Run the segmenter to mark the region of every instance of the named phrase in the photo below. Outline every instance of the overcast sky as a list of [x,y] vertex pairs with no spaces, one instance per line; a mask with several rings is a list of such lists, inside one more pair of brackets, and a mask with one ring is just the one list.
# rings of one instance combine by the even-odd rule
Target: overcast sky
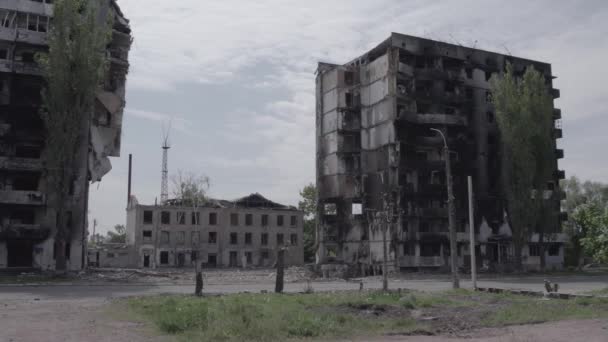
[[119,4],[132,26],[134,41],[130,55],[131,67],[127,83],[127,103],[123,124],[121,158],[112,158],[113,170],[90,188],[90,223],[95,218],[101,231],[125,222],[128,154],[133,153],[133,193],[141,203],[152,204],[160,194],[161,170],[161,127],[168,119],[172,122],[169,174],[180,169],[208,175],[211,181],[210,195],[230,200],[257,191],[275,201],[296,205],[298,200],[298,190],[314,180],[314,72],[318,61],[344,63],[362,54],[396,32],[486,49],[551,63],[561,95],[555,106],[562,108],[564,136],[558,143],[566,152],[559,165],[570,175],[608,182],[608,135],[604,134],[608,126],[608,6],[605,1],[490,1],[322,0],[291,1],[285,0],[208,0],[119,0]]

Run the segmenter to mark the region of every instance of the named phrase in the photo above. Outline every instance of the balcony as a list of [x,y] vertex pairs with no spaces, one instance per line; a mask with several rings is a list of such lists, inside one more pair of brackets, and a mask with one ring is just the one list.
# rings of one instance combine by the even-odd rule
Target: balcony
[[38,224],[11,224],[7,226],[0,226],[0,240],[9,239],[27,239],[42,240],[46,239],[49,235],[51,229],[42,226]]
[[553,111],[553,118],[554,120],[558,120],[562,118],[561,109],[557,108],[554,108]]
[[0,169],[16,171],[36,171],[42,169],[42,161],[39,159],[22,158],[6,157],[0,157]]
[[443,146],[443,141],[442,137],[438,135],[433,135],[435,136],[417,136],[415,139],[416,144],[420,145],[433,146]]
[[407,64],[403,63],[399,63],[398,72],[408,76],[412,76],[414,73],[414,71],[413,67]]
[[457,115],[443,114],[417,114],[416,121],[421,124],[447,125],[456,125],[467,126],[468,122],[467,118],[462,116]]
[[554,171],[554,177],[561,180],[561,179],[565,179],[565,171],[563,170],[558,170]]
[[423,217],[438,218],[447,218],[448,216],[448,209],[446,208],[422,208],[421,211]]
[[360,131],[361,128],[360,117],[358,113],[353,113],[349,111],[342,111],[338,113],[338,119],[337,126],[339,131],[346,132],[353,132]]
[[401,256],[399,259],[399,267],[439,267],[443,266],[443,260],[441,256],[433,256],[429,257],[417,256]]
[[564,157],[564,153],[563,149],[555,149],[556,158],[559,159],[563,159]]
[[0,40],[4,40],[20,42],[36,45],[47,45],[48,43],[47,34],[43,32],[37,32],[24,29],[20,29],[0,27]]
[[418,193],[433,195],[442,195],[447,191],[446,186],[447,185],[437,184],[423,184],[418,186]]
[[15,72],[20,74],[24,74],[37,76],[41,76],[42,72],[40,68],[36,63],[32,62],[13,61],[7,60],[2,60],[0,63],[0,72],[4,72],[9,73]]
[[406,169],[416,169],[424,171],[427,170],[444,170],[445,166],[445,162],[442,160],[420,160],[411,158],[413,159],[401,159],[399,167]]
[[464,92],[449,92],[447,91],[441,96],[442,98],[443,103],[456,104],[461,104],[466,102],[469,101],[466,96]]
[[553,98],[554,99],[560,98],[560,90],[558,89],[552,88],[551,91],[550,91]]
[[45,195],[38,191],[34,191],[2,190],[0,192],[0,204],[5,204],[28,205],[46,205],[46,200]]
[[47,3],[43,3],[42,1],[20,0],[18,1],[1,1],[0,3],[2,8],[6,10],[31,13],[36,14],[47,16],[52,16],[52,10],[53,6],[50,2],[52,1],[47,1]]
[[561,128],[554,128],[553,133],[553,138],[556,139],[561,139],[563,137],[563,133]]

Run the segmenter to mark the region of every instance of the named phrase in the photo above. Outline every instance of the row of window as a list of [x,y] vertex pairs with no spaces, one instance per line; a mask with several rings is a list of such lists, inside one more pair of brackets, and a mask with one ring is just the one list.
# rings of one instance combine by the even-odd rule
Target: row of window
[[[213,253],[209,253],[207,256],[207,262],[205,263],[206,267],[217,267],[217,255]],[[229,266],[234,267],[238,266],[238,251],[229,251]],[[160,265],[169,265],[169,251],[160,251]],[[244,254],[247,264],[253,264],[253,252],[245,251]],[[268,260],[270,256],[268,251],[266,250],[260,252],[260,259],[264,260]],[[190,254],[191,262],[199,259],[198,251],[191,251]],[[179,259],[176,263],[176,265],[179,265]],[[150,267],[147,266],[144,263],[144,267]]]
[[[160,240],[161,243],[170,243],[171,239],[171,232],[167,231],[161,231]],[[191,242],[195,245],[200,243],[200,232],[194,230],[191,234]],[[267,246],[269,243],[269,233],[260,233],[260,242],[262,246]],[[217,244],[217,232],[208,232],[208,244]],[[239,233],[231,232],[230,235],[230,245],[237,245],[239,240]],[[248,232],[244,234],[244,244],[249,245],[253,244],[253,233]],[[182,230],[181,232],[174,232],[177,234],[176,241],[179,244],[184,244],[186,235]],[[152,231],[144,230],[142,234],[144,242],[149,242],[152,237]],[[278,233],[276,236],[276,245],[285,245],[284,234]],[[298,242],[298,238],[297,234],[290,234],[290,244],[293,246],[297,246]]]
[[7,28],[12,28],[25,29],[30,31],[46,33],[48,29],[50,23],[50,19],[48,16],[32,14],[32,13],[19,12],[9,11],[4,10],[0,12],[0,26]]
[[[176,212],[174,219],[172,216],[170,211],[162,211],[160,216],[161,224],[171,224],[173,218],[176,224],[187,224],[187,213],[183,211]],[[143,213],[143,224],[153,224],[154,220],[153,210],[145,210]],[[189,223],[193,225],[198,225],[202,224],[200,217],[200,212],[190,212],[190,218]],[[230,213],[230,226],[239,226],[241,214],[235,213]],[[219,225],[218,214],[213,212],[208,214],[208,225]],[[244,214],[244,226],[253,226],[253,214]],[[276,226],[285,226],[285,215],[276,215]],[[269,214],[262,214],[260,220],[262,226],[269,226]],[[290,215],[290,226],[297,226],[297,215]]]

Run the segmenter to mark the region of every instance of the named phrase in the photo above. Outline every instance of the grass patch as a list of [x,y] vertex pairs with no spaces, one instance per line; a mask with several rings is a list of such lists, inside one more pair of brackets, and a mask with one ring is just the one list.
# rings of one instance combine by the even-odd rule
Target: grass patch
[[[410,331],[421,328],[416,321],[410,318],[408,312],[398,305],[400,296],[396,293],[369,292],[371,293],[317,293],[300,295],[252,294],[243,294],[203,298],[188,296],[166,296],[130,298],[127,305],[134,313],[151,322],[163,333],[176,335],[186,340],[209,341],[240,341],[244,340],[269,341],[290,339],[326,337],[341,337],[374,334],[392,331]],[[428,300],[422,299],[422,305],[432,305]]]
[[[186,341],[269,341],[299,339],[323,339],[373,336],[381,334],[415,334],[421,332],[429,334],[488,326],[534,323],[564,319],[578,319],[608,317],[608,298],[581,298],[574,300],[543,299],[510,294],[494,294],[458,290],[432,294],[418,292],[386,293],[377,291],[297,294],[242,294],[211,297],[173,296],[138,297],[127,300],[130,314],[135,314],[145,321],[152,322],[158,331],[175,336]],[[453,325],[465,320],[467,324]],[[427,316],[436,317],[428,321]]]
[[608,287],[605,287],[607,288],[591,291],[589,291],[588,294],[599,296],[608,296]]
[[553,299],[549,300],[538,298],[534,298],[511,295],[511,301],[499,310],[490,314],[483,320],[483,324],[489,326],[500,326],[516,324],[534,323],[538,323],[568,319],[590,319],[608,317],[608,298],[580,298],[572,300]]

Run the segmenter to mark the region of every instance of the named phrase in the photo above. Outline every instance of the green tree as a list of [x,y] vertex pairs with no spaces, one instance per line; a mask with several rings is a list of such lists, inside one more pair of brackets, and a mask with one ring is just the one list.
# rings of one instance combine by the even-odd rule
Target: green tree
[[93,246],[103,243],[107,239],[101,234],[97,233],[92,235],[89,237],[89,244]]
[[199,175],[189,172],[183,172],[182,170],[178,170],[177,174],[172,176],[173,190],[173,194],[176,200],[177,200],[183,205],[197,207],[205,203],[207,199],[206,195],[210,185],[210,181],[208,177],[203,175]]
[[559,186],[566,192],[566,198],[562,206],[567,213],[569,218],[564,224],[564,232],[568,235],[570,242],[566,250],[566,264],[575,266],[582,267],[584,254],[585,250],[581,240],[587,236],[590,230],[588,226],[590,214],[596,212],[602,208],[608,208],[608,185],[599,182],[587,181],[582,182],[575,175],[567,179],[563,180]]
[[124,225],[119,224],[114,226],[114,231],[108,231],[107,236],[106,242],[113,243],[126,243],[126,229]]
[[317,190],[314,184],[310,184],[305,186],[300,192],[301,199],[298,204],[298,208],[304,212],[304,258],[306,262],[314,262],[316,249],[315,235],[317,218]]
[[[520,269],[522,264],[522,248],[535,228],[540,233],[541,247],[546,225],[557,225],[557,219],[547,202],[546,183],[552,179],[552,173],[555,161],[553,139],[552,98],[546,86],[544,77],[532,67],[528,67],[522,78],[518,78],[514,75],[512,67],[509,63],[503,76],[491,78],[493,100],[501,139],[501,157],[503,193],[506,203],[508,222],[512,230],[515,255],[515,263]],[[541,266],[544,266],[544,252],[541,252]]]
[[596,261],[600,263],[608,263],[608,208],[597,201],[593,201],[588,203],[582,204],[576,208],[572,216],[572,220],[576,228],[580,233],[580,241],[586,253],[592,257]]
[[66,269],[65,247],[70,235],[69,227],[71,219],[70,198],[76,177],[87,177],[77,172],[86,155],[81,154],[83,144],[88,145],[91,115],[94,109],[95,94],[103,79],[106,68],[105,49],[111,36],[111,28],[109,20],[99,20],[97,2],[82,0],[58,0],[54,2],[53,18],[48,37],[49,47],[48,53],[38,55],[37,59],[47,85],[42,93],[43,101],[41,116],[46,128],[45,169],[47,176],[48,205],[55,211],[57,218],[55,235],[56,249],[56,271],[61,272]]

